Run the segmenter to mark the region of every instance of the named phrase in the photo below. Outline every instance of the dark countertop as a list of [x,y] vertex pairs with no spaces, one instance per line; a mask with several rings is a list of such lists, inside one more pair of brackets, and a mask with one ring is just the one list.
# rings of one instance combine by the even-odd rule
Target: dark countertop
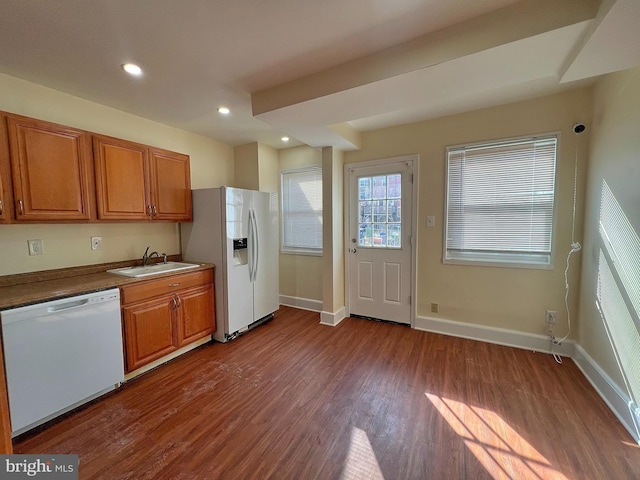
[[[104,269],[100,271],[92,271],[83,266],[83,273],[74,268],[57,270],[58,275],[48,275],[59,277],[47,279],[47,272],[36,272],[32,274],[24,274],[25,279],[24,283],[4,286],[0,286],[0,310],[18,307],[96,291],[100,291],[125,285],[165,277],[195,272],[213,268],[213,264],[194,262],[183,262],[187,263],[198,263],[200,267],[138,278],[133,278],[105,272],[115,266],[106,264],[95,267],[91,270]],[[68,271],[68,275],[64,277],[64,271]],[[118,262],[118,267],[123,266]]]

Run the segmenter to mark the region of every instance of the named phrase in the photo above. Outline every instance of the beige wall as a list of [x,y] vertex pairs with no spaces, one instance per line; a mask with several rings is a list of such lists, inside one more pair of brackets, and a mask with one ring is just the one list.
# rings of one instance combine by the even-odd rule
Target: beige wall
[[[607,320],[620,321],[626,315],[637,318],[640,314],[640,87],[640,68],[605,76],[596,86],[594,96],[594,114],[591,129],[590,157],[587,190],[581,289],[580,294],[580,328],[579,343],[585,350],[620,387],[624,386],[623,381],[610,345],[599,308]],[[607,292],[604,301],[615,299],[616,294],[627,298],[627,302],[619,301],[614,305],[601,306],[601,299],[598,293],[598,277],[601,273]],[[607,248],[600,233],[601,220],[611,241],[611,247]],[[601,256],[600,251],[616,252],[617,262]],[[601,196],[608,190],[616,201],[601,203]],[[611,281],[611,276],[606,273],[607,269],[616,273],[617,281]]]
[[344,210],[343,199],[343,176],[344,153],[331,147],[322,149],[323,187],[323,311],[330,314],[336,313],[345,306],[344,295],[344,241],[343,214]]
[[264,192],[279,193],[279,154],[277,149],[262,144],[258,144],[258,155],[259,163],[258,167],[259,171],[259,190]]
[[[546,334],[544,316],[547,309],[559,311],[559,318],[556,333],[564,336],[567,326],[564,312],[564,262],[570,246],[573,187],[573,165],[577,138],[571,130],[576,120],[589,124],[591,115],[591,89],[579,89],[558,95],[401,126],[362,133],[363,150],[344,153],[346,163],[416,154],[420,157],[418,185],[417,292],[417,316],[431,316],[444,319],[537,334]],[[553,270],[544,270],[442,264],[445,181],[445,146],[554,131],[560,131],[557,176],[557,215],[553,243]],[[583,150],[579,156],[579,180],[581,201],[585,175],[586,155]],[[576,293],[579,286],[579,267],[572,270],[570,281]],[[436,227],[427,229],[424,223],[428,215],[436,216]],[[577,311],[577,296],[574,292],[570,301],[573,316]],[[441,306],[438,315],[430,312],[431,301]],[[582,207],[578,208],[577,232],[581,232]],[[572,338],[577,334],[574,328]]]
[[[281,253],[279,266],[280,270],[280,294],[305,299],[323,301],[323,285],[322,256],[317,256],[286,254]],[[279,157],[280,170],[299,168],[312,165],[322,165],[322,153],[320,149],[303,146],[279,150]]]
[[[229,184],[233,181],[233,149],[223,143],[123,112],[29,82],[0,74],[0,110],[15,113],[172,150],[190,155],[192,188],[200,188]],[[178,225],[169,223],[143,224],[44,225],[0,225],[0,275],[10,274],[130,259],[141,257],[147,244],[153,249],[171,254],[179,253]],[[43,239],[45,255],[28,257],[27,239]],[[103,236],[103,249],[99,251],[90,250],[90,236]]]
[[249,144],[234,147],[234,180],[232,185],[235,187],[252,190],[259,190],[259,176],[258,153],[258,144],[254,142]]
[[273,193],[278,192],[279,176],[279,154],[277,149],[256,142],[234,147],[234,187]]

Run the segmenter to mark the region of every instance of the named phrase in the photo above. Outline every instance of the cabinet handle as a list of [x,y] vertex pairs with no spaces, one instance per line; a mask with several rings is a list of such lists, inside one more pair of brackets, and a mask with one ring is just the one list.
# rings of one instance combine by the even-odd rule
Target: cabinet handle
[[22,200],[19,200],[18,203],[19,210],[19,214],[22,215],[24,214],[24,205]]
[[175,295],[174,298],[172,300],[173,306],[173,310],[176,310],[178,307]]
[[181,306],[181,297],[180,299],[179,295],[176,295],[177,304],[177,308],[180,308]]
[[154,204],[152,207],[153,215],[154,217],[157,216],[157,208]]
[[171,287],[176,287],[180,285],[180,283],[172,283],[168,285]]
[[150,206],[149,204],[147,208],[148,215],[151,219],[153,213],[152,208],[151,204]]
[[0,215],[4,214],[3,213],[3,203],[1,199],[0,200]]

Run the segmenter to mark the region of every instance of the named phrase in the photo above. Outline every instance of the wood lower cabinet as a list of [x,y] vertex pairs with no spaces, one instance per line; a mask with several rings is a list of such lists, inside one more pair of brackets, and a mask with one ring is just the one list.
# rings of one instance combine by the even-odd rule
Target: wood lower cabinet
[[213,333],[215,329],[215,320],[213,274],[212,269],[139,282],[121,289],[122,314],[125,348],[125,366],[127,374],[167,355],[180,348]]
[[4,364],[4,356],[2,348],[2,340],[0,337],[0,454],[13,454],[12,443],[9,405]]
[[92,156],[90,135],[84,131],[51,123],[15,115],[7,115],[7,124],[11,166],[13,181],[13,193],[16,221],[86,221],[92,218],[93,181]]
[[127,373],[132,371],[168,354],[177,349],[175,338],[175,317],[173,305],[173,297],[163,297],[158,299],[129,306],[123,308],[123,318],[125,330],[126,358]]
[[181,347],[212,333],[215,327],[214,313],[212,300],[214,296],[213,284],[209,284],[205,286],[185,291],[179,294],[179,308],[182,320],[178,322],[178,347]]

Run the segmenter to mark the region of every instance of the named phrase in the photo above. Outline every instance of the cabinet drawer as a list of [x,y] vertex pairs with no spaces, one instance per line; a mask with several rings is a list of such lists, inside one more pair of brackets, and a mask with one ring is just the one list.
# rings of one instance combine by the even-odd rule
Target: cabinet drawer
[[209,283],[213,283],[213,270],[210,269],[191,273],[175,275],[158,279],[142,281],[131,285],[121,287],[121,303],[125,305],[163,295],[172,293],[183,289],[197,286]]

